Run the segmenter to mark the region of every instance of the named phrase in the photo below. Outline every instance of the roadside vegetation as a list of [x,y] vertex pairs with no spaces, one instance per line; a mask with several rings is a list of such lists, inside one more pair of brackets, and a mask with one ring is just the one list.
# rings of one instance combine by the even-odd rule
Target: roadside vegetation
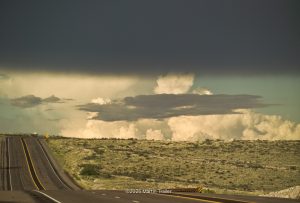
[[247,193],[258,194],[279,190],[298,185],[300,185],[300,141],[245,141],[237,140],[230,142],[225,142],[221,140],[207,140],[198,143],[144,140],[100,139],[83,139],[55,137],[47,139],[47,141],[54,154],[65,170],[73,176],[78,183],[88,189],[113,189],[156,188],[195,187],[202,186],[206,187],[208,192],[229,193],[238,193],[243,194]]

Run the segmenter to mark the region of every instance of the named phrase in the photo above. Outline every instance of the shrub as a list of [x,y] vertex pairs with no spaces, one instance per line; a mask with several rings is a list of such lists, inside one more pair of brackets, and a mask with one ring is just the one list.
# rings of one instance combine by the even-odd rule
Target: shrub
[[79,167],[82,167],[80,171],[80,175],[91,176],[95,175],[99,175],[100,166],[95,164],[83,164]]

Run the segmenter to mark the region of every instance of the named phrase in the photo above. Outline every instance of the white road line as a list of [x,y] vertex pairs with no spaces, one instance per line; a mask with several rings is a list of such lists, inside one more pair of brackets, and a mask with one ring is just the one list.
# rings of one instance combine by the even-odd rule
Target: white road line
[[141,201],[134,200],[131,202],[135,203],[139,203]]
[[56,203],[63,203],[61,202],[46,194],[40,191],[36,190],[34,191],[37,192],[43,195]]
[[107,194],[103,193],[101,195],[105,196]]
[[11,192],[13,189],[12,184],[12,180],[10,170],[10,164],[11,166],[10,162],[10,158],[9,151],[10,153],[9,146],[9,138],[7,138],[7,144],[8,158],[9,159],[8,162],[8,170],[10,181],[10,188]]
[[115,196],[116,199],[117,197],[117,199],[121,197]]
[[47,156],[45,151],[44,150],[43,146],[41,146],[42,144],[38,141],[40,140],[36,140],[38,144],[42,150],[44,155],[48,161],[52,170],[60,182],[67,188],[71,189],[72,190],[70,187],[63,182],[55,171],[50,161]]

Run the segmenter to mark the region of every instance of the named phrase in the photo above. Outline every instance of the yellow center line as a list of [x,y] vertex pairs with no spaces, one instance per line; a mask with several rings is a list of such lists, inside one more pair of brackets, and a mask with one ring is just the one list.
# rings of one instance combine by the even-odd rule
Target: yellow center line
[[11,164],[10,163],[10,156],[9,153],[10,151],[9,148],[10,150],[9,145],[9,139],[7,136],[6,140],[7,138],[7,153],[8,163],[8,167],[9,181],[10,190],[12,191],[13,189],[12,185],[12,181],[10,169]]
[[23,144],[22,144],[23,150],[26,158],[28,170],[34,184],[37,190],[39,190],[38,186],[37,185],[34,180],[32,173],[29,166],[29,159],[31,162],[33,167],[34,173],[35,173],[38,180],[43,189],[45,189],[45,188],[42,184],[38,177],[35,169],[34,164],[32,161],[30,153],[28,149],[28,147],[24,139],[23,142],[22,141],[21,139],[21,142],[24,143],[27,149],[29,157],[26,156],[26,154],[25,149]]

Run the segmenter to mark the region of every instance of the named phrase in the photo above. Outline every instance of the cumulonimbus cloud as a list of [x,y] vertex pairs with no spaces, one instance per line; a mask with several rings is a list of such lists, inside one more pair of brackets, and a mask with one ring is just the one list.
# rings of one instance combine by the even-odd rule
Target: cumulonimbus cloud
[[259,139],[264,140],[300,140],[300,124],[288,120],[276,115],[266,115],[249,110],[238,110],[240,114],[207,115],[191,116],[180,116],[168,118],[160,120],[152,119],[143,119],[135,121],[117,121],[111,122],[99,120],[87,120],[86,125],[81,128],[77,129],[72,124],[72,127],[66,127],[61,133],[65,136],[75,136],[83,138],[127,138],[148,139],[161,140],[184,141],[201,141],[207,139],[220,139],[228,141],[235,139],[250,140],[255,140]]
[[193,84],[194,78],[194,74],[180,74],[170,73],[164,76],[160,76],[157,80],[157,85],[154,89],[154,92],[157,94],[182,94],[187,93],[192,86]]
[[284,119],[280,116],[274,115],[266,115],[254,112],[250,110],[240,110],[243,114],[219,115],[195,116],[183,116],[170,118],[167,122],[172,132],[172,140],[177,141],[195,141],[207,139],[215,139],[230,140],[234,139],[251,140],[261,139],[262,140],[282,140],[280,139],[295,140],[300,139],[300,124]]
[[79,110],[99,113],[92,119],[106,121],[133,121],[141,119],[162,119],[185,115],[193,116],[202,115],[225,114],[236,114],[235,109],[248,109],[264,107],[268,105],[261,102],[261,97],[254,95],[227,95],[223,94],[217,95],[208,95],[186,94],[158,94],[154,95],[140,95],[133,97],[126,97],[120,100],[115,100],[109,103],[102,104],[90,103],[78,106]]

